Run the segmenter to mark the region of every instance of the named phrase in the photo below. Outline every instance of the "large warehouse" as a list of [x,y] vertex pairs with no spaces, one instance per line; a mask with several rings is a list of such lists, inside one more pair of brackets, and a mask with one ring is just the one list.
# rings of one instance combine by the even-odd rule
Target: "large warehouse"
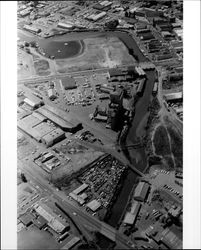
[[48,146],[46,147],[48,147],[65,138],[65,134],[60,128],[56,128],[53,124],[51,125],[44,121],[48,119],[47,118],[38,113],[34,112],[33,113],[27,116],[22,119],[18,120],[18,127],[21,129],[33,138],[39,142],[42,142]]
[[61,82],[64,89],[67,90],[73,89],[77,88],[76,82],[74,78],[70,77],[67,76],[67,77],[61,79]]
[[140,201],[144,202],[142,201],[144,201],[146,197],[150,187],[148,183],[144,182],[140,182],[137,186],[135,190],[134,199]]
[[124,223],[126,224],[133,225],[136,220],[137,217],[141,207],[141,204],[138,202],[134,201],[132,204],[131,211],[126,213],[125,217],[124,218]]
[[73,132],[79,126],[79,122],[77,122],[69,112],[67,115],[67,113],[61,110],[48,105],[45,105],[37,110],[39,113],[46,117],[63,130],[69,132]]

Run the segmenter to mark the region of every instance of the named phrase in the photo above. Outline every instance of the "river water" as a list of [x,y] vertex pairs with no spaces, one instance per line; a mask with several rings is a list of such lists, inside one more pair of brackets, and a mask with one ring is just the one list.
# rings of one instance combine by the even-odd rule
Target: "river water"
[[[62,41],[62,43],[70,41],[83,40],[84,38],[102,36],[116,36],[125,44],[128,49],[133,49],[135,54],[138,58],[140,62],[148,61],[140,50],[135,41],[132,37],[125,32],[117,31],[113,32],[110,31],[106,32],[89,32],[75,33],[66,34],[61,36],[44,39],[36,38],[38,37],[31,38],[21,33],[17,35],[21,40],[28,41],[32,41],[34,40],[43,45],[43,48],[47,49],[50,45],[52,46],[54,41],[57,40]],[[130,129],[127,138],[127,144],[133,143],[137,140],[137,136],[136,131],[138,126],[140,122],[144,117],[147,113],[148,106],[151,99],[151,95],[155,79],[155,71],[153,70],[146,71],[147,79],[143,95],[139,100],[136,105],[135,110],[135,115]],[[112,207],[111,212],[111,216],[107,219],[107,223],[115,227],[120,219],[123,213],[131,191],[137,180],[138,175],[129,169],[125,178],[121,189],[118,197]],[[147,164],[146,154],[144,148],[138,149],[129,149],[128,153],[132,163],[134,164],[136,168],[143,172],[146,168]],[[68,56],[66,50],[64,54],[62,50],[61,55],[63,57]]]

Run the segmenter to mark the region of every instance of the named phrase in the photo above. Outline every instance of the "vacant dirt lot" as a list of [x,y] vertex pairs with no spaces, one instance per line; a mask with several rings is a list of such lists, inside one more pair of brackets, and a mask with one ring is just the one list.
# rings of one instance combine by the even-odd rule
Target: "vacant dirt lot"
[[58,60],[56,60],[56,68],[59,73],[62,73],[83,70],[95,69],[103,67],[107,67],[111,68],[123,65],[132,64],[134,61],[133,57],[129,55],[127,49],[123,43],[119,39],[115,37],[101,37],[97,38],[93,37],[92,38],[84,39],[85,46],[85,50],[83,54],[79,56],[73,58]]

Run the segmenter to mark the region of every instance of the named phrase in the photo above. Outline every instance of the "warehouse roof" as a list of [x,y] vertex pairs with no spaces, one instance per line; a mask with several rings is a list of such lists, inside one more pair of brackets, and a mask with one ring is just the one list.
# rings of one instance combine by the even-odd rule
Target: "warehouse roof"
[[149,188],[149,184],[145,182],[140,182],[137,186],[135,190],[135,192],[134,196],[136,199],[139,198],[142,200],[144,200],[147,194]]
[[96,200],[93,200],[86,205],[86,206],[92,210],[94,213],[101,205],[101,203]]
[[30,115],[25,117],[20,121],[23,121],[26,125],[28,127],[33,127],[42,122],[40,121],[42,120],[40,120],[34,116],[32,115]]
[[42,137],[42,140],[48,145],[52,144],[54,140],[58,139],[56,138],[60,138],[60,137],[65,135],[65,133],[59,128],[57,128],[53,130],[48,133]]
[[75,236],[72,238],[71,239],[71,240],[66,243],[61,249],[71,249],[74,245],[75,247],[75,243],[76,245],[79,241],[80,243],[80,238]]
[[39,133],[41,137],[43,137],[48,134],[52,131],[54,130],[54,128],[46,123],[47,122],[43,122],[39,124],[34,127],[38,132]]
[[138,215],[136,214],[138,213],[141,206],[141,204],[139,202],[135,201],[132,203],[131,210],[130,212],[134,215]]
[[45,106],[38,109],[38,112],[43,115],[56,124],[65,129],[66,128],[70,129],[71,128],[75,126],[71,123],[72,120],[70,116],[67,117],[66,113],[65,116],[60,116],[60,112],[59,110],[46,105]]
[[70,192],[72,193],[69,193],[70,198],[71,197],[76,201],[82,205],[85,203],[84,199],[78,195],[74,194],[76,193]]
[[31,114],[42,122],[48,119],[44,116],[36,112],[34,112]]
[[20,217],[20,221],[26,226],[27,226],[32,223],[32,221],[34,217],[30,214],[25,214]]
[[61,82],[65,90],[66,89],[67,90],[68,89],[72,89],[77,87],[75,79],[72,77],[70,77],[66,76],[66,77],[61,79]]
[[127,212],[124,218],[124,221],[122,221],[126,224],[130,224],[131,226],[134,222],[135,218],[135,216],[129,212]]
[[110,70],[109,68],[109,73],[110,77],[115,76],[123,75],[123,73],[120,69],[112,68]]
[[58,232],[62,232],[65,228],[69,226],[69,224],[64,221],[60,218],[53,212],[51,208],[46,205],[42,203],[38,203],[40,204],[35,204],[34,207],[37,213],[41,215],[41,216],[47,220],[48,224],[54,231]]
[[183,97],[183,96],[182,92],[176,92],[178,93],[174,93],[166,94],[165,97],[167,100],[171,100],[182,99]]
[[73,193],[77,195],[83,191],[88,187],[88,184],[85,183],[83,184],[74,190]]

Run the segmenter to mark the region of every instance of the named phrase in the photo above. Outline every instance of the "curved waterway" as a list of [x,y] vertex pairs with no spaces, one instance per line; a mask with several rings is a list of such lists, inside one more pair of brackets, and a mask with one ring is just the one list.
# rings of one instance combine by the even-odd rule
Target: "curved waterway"
[[[40,45],[40,42],[47,43],[57,40],[64,42],[72,41],[81,40],[91,37],[110,36],[115,36],[119,38],[125,45],[129,49],[133,49],[134,53],[138,58],[139,62],[143,62],[147,61],[147,59],[140,50],[134,39],[127,32],[117,31],[100,32],[96,31],[90,32],[79,32],[67,34],[58,37],[54,37],[45,39],[41,39],[37,37],[32,38],[24,36],[24,34],[18,35],[18,37],[25,41],[31,41],[36,40]],[[129,144],[136,142],[138,135],[136,134],[137,128],[140,122],[148,112],[148,108],[150,101],[152,97],[152,91],[155,79],[155,70],[146,70],[147,79],[143,95],[138,101],[135,108],[135,115],[130,129],[128,134],[126,143]],[[123,213],[131,191],[136,183],[138,175],[129,169],[123,181],[122,187],[119,193],[118,197],[114,203],[111,209],[111,216],[107,219],[107,223],[115,227],[118,223],[121,218]],[[125,152],[125,154],[130,160],[134,165],[138,169],[143,172],[146,168],[147,164],[146,154],[144,148],[130,150],[129,148],[129,152]]]

